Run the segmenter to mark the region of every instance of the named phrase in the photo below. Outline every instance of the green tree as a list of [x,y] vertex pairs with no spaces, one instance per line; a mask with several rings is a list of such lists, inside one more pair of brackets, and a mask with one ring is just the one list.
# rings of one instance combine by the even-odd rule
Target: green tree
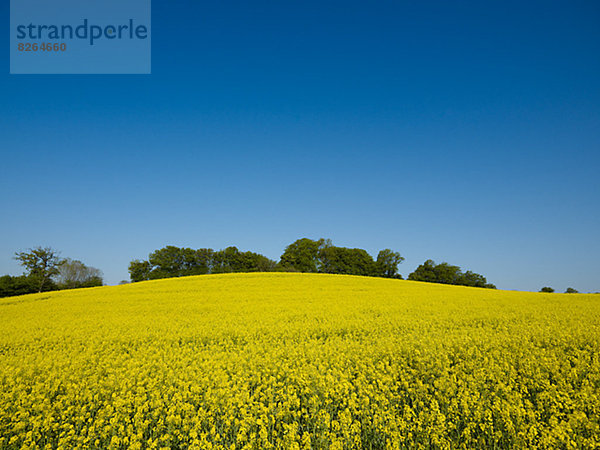
[[181,248],[173,246],[167,246],[153,252],[149,256],[149,279],[155,279],[205,274],[212,273],[215,263],[215,252],[211,249],[202,249],[194,250],[190,248]]
[[280,265],[285,268],[287,267],[302,272],[315,273],[319,271],[319,252],[326,243],[323,239],[316,241],[306,238],[301,238],[286,247],[286,248],[280,259]]
[[459,285],[462,275],[460,267],[443,262],[435,267],[435,272],[438,279],[438,283]]
[[268,272],[275,271],[277,267],[277,263],[269,258],[263,255],[258,254],[254,254],[255,256],[255,260],[253,264],[258,272]]
[[194,257],[193,275],[207,274],[213,272],[214,258],[214,250],[209,248],[196,249]]
[[151,266],[149,262],[147,261],[133,260],[129,265],[128,270],[130,274],[130,278],[132,282],[136,282],[148,280],[150,279]]
[[471,271],[467,271],[460,276],[457,284],[468,286],[485,288],[490,286],[487,282],[486,278],[482,275],[475,273]]
[[438,278],[437,274],[435,270],[436,266],[435,262],[432,260],[428,260],[424,262],[424,263],[417,267],[417,269],[408,276],[409,280],[417,281],[430,282],[438,282]]
[[149,276],[150,279],[156,279],[181,276],[184,269],[184,254],[183,249],[173,246],[167,246],[153,252],[149,255],[149,262],[151,269]]
[[212,273],[248,272],[265,271],[271,271],[275,269],[276,263],[263,255],[249,251],[245,252],[240,252],[236,247],[232,246],[214,253]]
[[29,277],[24,275],[22,276],[13,277],[9,275],[0,277],[0,297],[5,297],[22,295],[37,292],[38,288],[37,284]]
[[566,293],[577,293],[579,292],[575,289],[571,287],[568,287],[565,292]]
[[21,265],[25,267],[27,274],[35,283],[37,287],[37,292],[41,292],[50,285],[53,277],[59,274],[59,269],[64,260],[60,258],[58,252],[49,247],[37,247],[25,252],[20,252],[15,254],[15,259],[19,261]]
[[404,259],[400,254],[389,249],[382,249],[378,254],[376,262],[376,275],[389,278],[396,278],[400,277],[398,273],[398,266]]
[[137,281],[215,273],[270,271],[275,270],[277,263],[262,255],[250,251],[240,252],[234,245],[218,251],[206,248],[195,250],[188,248],[180,248],[173,246],[167,246],[151,253],[148,261],[142,261],[136,260],[131,262],[129,268],[130,276],[132,281]]
[[394,278],[401,278],[398,274],[398,266],[404,259],[399,253],[386,249],[379,252],[377,262],[363,249],[340,247],[334,246],[330,239],[324,239],[314,240],[306,238],[301,238],[287,246],[280,259],[278,267],[283,270],[316,273],[345,274],[368,276],[378,276]]
[[556,291],[553,288],[549,287],[542,287],[540,291],[541,292],[548,293],[552,293]]
[[432,260],[428,260],[421,265],[412,273],[408,277],[409,280],[429,282],[457,285],[461,285],[485,288],[496,289],[495,285],[488,283],[485,277],[479,274],[469,271],[463,273],[459,266],[451,265],[445,262],[437,264]]
[[369,276],[374,274],[375,270],[375,263],[370,255],[364,249],[352,249],[343,247],[329,246],[323,246],[319,252],[319,271],[323,273],[356,275]]
[[238,271],[243,265],[243,257],[236,246],[231,246],[215,252],[213,260],[213,269],[212,273],[229,273]]

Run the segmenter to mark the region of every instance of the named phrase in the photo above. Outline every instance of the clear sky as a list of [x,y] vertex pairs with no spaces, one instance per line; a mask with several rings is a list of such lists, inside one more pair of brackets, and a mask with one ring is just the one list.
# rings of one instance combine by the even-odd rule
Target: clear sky
[[[502,289],[538,290],[545,285],[563,292],[569,285],[581,291],[600,291],[600,2],[594,1],[351,2],[347,1],[152,1],[152,75],[9,76],[8,32],[0,34],[4,65],[0,73],[0,274],[21,274],[12,254],[36,245],[53,246],[67,256],[103,270],[108,284],[128,278],[127,263],[165,245],[220,248],[233,245],[278,259],[286,245],[300,237],[331,238],[335,245],[364,248],[375,256],[380,248],[393,248],[407,258],[399,270],[405,276],[426,259],[445,261],[482,274]],[[8,30],[9,8],[7,0],[0,4],[3,29]]]

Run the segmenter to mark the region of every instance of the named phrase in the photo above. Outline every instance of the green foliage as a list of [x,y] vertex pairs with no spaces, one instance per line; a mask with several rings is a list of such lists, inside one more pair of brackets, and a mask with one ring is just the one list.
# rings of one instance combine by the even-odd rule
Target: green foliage
[[148,275],[150,279],[156,279],[208,273],[205,263],[198,259],[195,251],[188,248],[180,248],[173,246],[168,246],[155,251],[149,255],[148,266],[149,270]]
[[365,250],[333,246],[331,240],[327,239],[312,240],[307,238],[302,238],[287,246],[278,264],[263,255],[249,251],[241,252],[237,247],[231,246],[219,251],[204,248],[197,250],[167,246],[151,253],[147,261],[133,260],[129,266],[130,277],[133,282],[154,279],[206,274],[247,272],[266,272],[275,271],[325,273],[402,278],[397,272],[398,264],[404,260],[400,254],[389,249],[380,251],[376,262]]
[[568,287],[565,292],[566,293],[570,294],[571,293],[577,293],[579,292],[575,289],[571,287]]
[[552,293],[556,291],[553,288],[549,287],[542,287],[540,291],[541,292],[548,293]]
[[52,277],[59,274],[59,268],[65,262],[59,256],[56,251],[48,247],[37,247],[25,252],[20,252],[15,254],[15,259],[19,261],[21,265],[25,267],[27,276],[37,285],[37,292],[42,292],[51,281]]
[[249,251],[245,252],[240,252],[236,247],[232,246],[222,250],[213,253],[213,260],[211,273],[255,272],[268,272],[274,270],[276,263],[263,255]]
[[[38,280],[28,276],[23,275],[14,277],[9,275],[0,277],[0,297],[5,297],[23,295],[38,292],[39,287]],[[44,287],[44,291],[56,290],[56,286],[51,280],[45,283]]]
[[402,278],[398,273],[398,265],[405,259],[398,252],[394,252],[389,249],[385,249],[380,251],[377,257],[376,264],[376,272],[381,276],[389,278]]
[[280,265],[285,268],[292,268],[296,271],[314,273],[319,272],[320,265],[319,256],[320,251],[326,242],[322,239],[316,241],[306,238],[302,238],[287,246],[280,259]]
[[292,271],[316,273],[344,274],[396,278],[402,278],[397,274],[398,266],[404,259],[400,254],[389,249],[381,250],[376,261],[363,249],[340,247],[334,246],[329,239],[312,240],[307,238],[302,238],[287,246],[280,259],[280,265],[284,270]]
[[471,271],[467,271],[460,276],[457,284],[462,285],[476,287],[488,288],[492,289],[496,289],[496,286],[494,284],[488,283],[485,277],[479,274],[475,273]]
[[55,250],[48,248],[37,247],[26,252],[16,253],[15,258],[25,267],[26,271],[24,275],[16,277],[8,275],[0,277],[0,297],[15,296],[38,292],[98,286],[103,286],[102,273],[99,269],[87,266],[80,261],[60,258]]
[[223,250],[215,251],[211,249],[204,248],[196,250],[171,246],[167,246],[150,254],[148,261],[135,260],[130,263],[129,270],[131,281],[135,282],[146,280],[216,273],[251,272],[275,271],[276,263],[265,256],[250,251],[240,252],[237,248],[232,246]]
[[324,273],[358,275],[367,276],[371,276],[375,274],[375,264],[372,257],[364,250],[360,249],[353,249],[341,247],[330,246],[320,250],[319,257],[321,263],[320,268],[320,272]]
[[133,260],[129,265],[129,269],[130,277],[132,282],[137,282],[147,280],[149,280],[151,268],[151,264],[147,261]]
[[413,281],[434,282],[440,282],[437,274],[435,269],[436,267],[434,260],[427,260],[426,262],[419,266],[413,273],[409,274],[408,279]]
[[445,262],[437,264],[432,260],[428,260],[424,263],[416,268],[417,269],[409,275],[408,280],[446,284],[457,285],[495,289],[495,285],[488,283],[485,277],[479,274],[469,271],[463,273],[459,266],[451,265]]

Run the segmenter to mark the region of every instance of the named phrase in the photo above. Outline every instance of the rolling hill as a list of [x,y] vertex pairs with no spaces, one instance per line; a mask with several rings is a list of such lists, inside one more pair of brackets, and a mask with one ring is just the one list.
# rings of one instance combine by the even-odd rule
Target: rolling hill
[[254,273],[198,276],[0,299],[0,448],[8,448],[282,448],[495,448],[593,448],[600,445],[600,295],[513,292],[365,277],[287,273]]

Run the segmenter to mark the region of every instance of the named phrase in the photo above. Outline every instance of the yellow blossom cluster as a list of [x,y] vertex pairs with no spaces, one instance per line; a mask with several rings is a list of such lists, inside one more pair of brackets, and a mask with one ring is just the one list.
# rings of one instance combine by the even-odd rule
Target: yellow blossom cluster
[[198,276],[0,299],[0,448],[45,449],[103,448],[114,449],[352,449],[447,448],[598,448],[600,444],[600,295],[524,293],[340,275],[259,273]]

